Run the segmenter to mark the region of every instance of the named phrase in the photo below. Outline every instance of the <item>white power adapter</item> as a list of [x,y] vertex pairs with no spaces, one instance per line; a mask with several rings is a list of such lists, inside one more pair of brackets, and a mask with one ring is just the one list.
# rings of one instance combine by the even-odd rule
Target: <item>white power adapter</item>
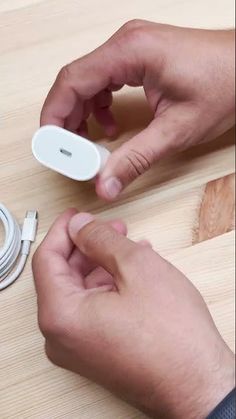
[[47,125],[40,128],[33,137],[32,142],[32,151],[36,159],[43,165],[63,175],[75,180],[82,181],[86,181],[94,178],[103,168],[110,154],[110,152],[104,147],[88,140],[71,132],[53,125]]

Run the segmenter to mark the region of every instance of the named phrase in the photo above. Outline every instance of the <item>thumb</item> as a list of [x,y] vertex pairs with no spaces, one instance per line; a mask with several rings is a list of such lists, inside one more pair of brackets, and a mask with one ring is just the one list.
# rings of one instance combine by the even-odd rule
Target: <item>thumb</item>
[[121,266],[123,266],[125,258],[130,256],[139,246],[118,232],[110,225],[93,219],[92,214],[84,213],[75,215],[70,221],[69,226],[69,234],[73,242],[84,255],[110,273],[116,278],[121,276],[119,274]]
[[163,137],[161,124],[158,124],[157,120],[154,120],[148,127],[141,132],[112,153],[103,171],[96,181],[96,190],[98,195],[107,200],[112,200],[118,197],[122,190],[140,175],[141,175],[150,168],[153,163],[159,158],[165,149],[165,145]]
[[111,155],[103,171],[96,181],[96,190],[98,195],[104,199],[111,200],[117,198],[121,191],[134,180],[150,168],[153,163],[174,150],[178,149],[184,141],[187,134],[184,127],[191,124],[186,124],[184,112],[180,113],[177,106],[174,106],[154,119],[147,128],[124,144]]

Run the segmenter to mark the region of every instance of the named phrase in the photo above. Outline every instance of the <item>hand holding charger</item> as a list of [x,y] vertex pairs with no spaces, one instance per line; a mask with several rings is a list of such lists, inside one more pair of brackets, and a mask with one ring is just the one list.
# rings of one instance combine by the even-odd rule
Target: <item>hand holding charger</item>
[[75,180],[82,181],[86,181],[94,178],[102,169],[105,165],[110,153],[105,147],[101,146],[71,132],[59,127],[51,125],[47,125],[40,128],[33,137],[32,144],[32,150],[35,157],[41,164],[63,175]]

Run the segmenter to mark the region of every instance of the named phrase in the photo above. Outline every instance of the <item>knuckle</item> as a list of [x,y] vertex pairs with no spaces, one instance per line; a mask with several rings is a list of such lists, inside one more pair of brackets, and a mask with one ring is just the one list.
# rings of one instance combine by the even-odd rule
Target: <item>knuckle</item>
[[46,340],[45,343],[45,353],[47,357],[50,362],[57,366],[63,367],[63,365],[61,357],[60,358],[58,348],[54,348],[50,341]]
[[142,246],[138,246],[125,252],[119,257],[118,263],[116,266],[116,274],[118,278],[125,278],[130,281],[136,280],[135,281],[136,284],[146,282],[153,279],[152,274],[150,277],[150,266],[152,266],[155,273],[156,267],[156,259],[154,254],[151,248],[146,248]]
[[134,19],[125,23],[122,27],[120,33],[125,38],[126,42],[127,40],[132,42],[133,41],[139,40],[143,33],[145,32],[146,22],[140,19]]
[[38,248],[34,253],[32,257],[32,265],[33,271],[38,262]]
[[123,266],[136,266],[137,261],[138,259],[138,255],[137,250],[132,250],[134,249],[127,251],[126,251],[121,257],[119,261],[119,269],[121,268],[122,270]]
[[121,252],[117,261],[117,272],[123,276],[123,274],[127,272],[127,269],[131,268],[132,269],[137,269],[139,265],[139,262],[141,262],[143,257],[144,251],[144,249],[138,246],[132,248],[127,251]]
[[132,19],[128,21],[123,25],[123,29],[127,30],[131,30],[139,28],[143,26],[145,22],[144,20],[135,18],[136,19]]
[[42,253],[42,249],[41,246],[39,246],[34,253],[32,259],[32,265],[33,271],[34,269],[38,264],[40,262]]
[[128,176],[130,180],[134,179],[145,172],[150,169],[152,161],[154,160],[153,155],[152,153],[147,153],[145,150],[145,154],[137,150],[133,149],[130,150],[130,151],[125,157],[127,161],[128,167]]
[[49,312],[45,310],[40,312],[38,318],[39,328],[41,332],[46,339],[52,339],[59,340],[63,338],[68,335],[69,327],[66,317],[57,315],[56,313],[49,313]]
[[55,354],[52,347],[50,343],[46,340],[45,345],[45,351],[46,355],[50,362],[55,363]]
[[38,316],[38,322],[39,328],[41,332],[46,339],[49,338],[50,338],[54,331],[54,325],[52,319],[50,319],[50,318],[45,311],[41,311]]
[[102,246],[104,242],[105,243],[109,241],[115,240],[116,236],[115,231],[114,231],[106,226],[106,228],[103,223],[92,222],[86,227],[85,227],[81,233],[79,233],[81,236],[82,244],[83,248],[89,251],[91,247]]
[[59,73],[58,72],[57,81],[60,83],[64,83],[69,81],[71,77],[71,67],[68,63],[67,65],[63,66]]

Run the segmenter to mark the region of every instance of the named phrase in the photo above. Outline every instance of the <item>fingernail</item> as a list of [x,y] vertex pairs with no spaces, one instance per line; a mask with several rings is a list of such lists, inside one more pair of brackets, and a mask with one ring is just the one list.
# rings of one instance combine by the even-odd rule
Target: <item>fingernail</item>
[[69,223],[69,233],[71,237],[73,237],[84,227],[91,222],[94,221],[95,217],[91,214],[87,213],[81,213],[77,214],[73,217],[72,218]]
[[120,193],[122,189],[122,185],[119,179],[115,177],[111,177],[105,181],[104,186],[105,189],[108,197],[112,199],[116,198]]

